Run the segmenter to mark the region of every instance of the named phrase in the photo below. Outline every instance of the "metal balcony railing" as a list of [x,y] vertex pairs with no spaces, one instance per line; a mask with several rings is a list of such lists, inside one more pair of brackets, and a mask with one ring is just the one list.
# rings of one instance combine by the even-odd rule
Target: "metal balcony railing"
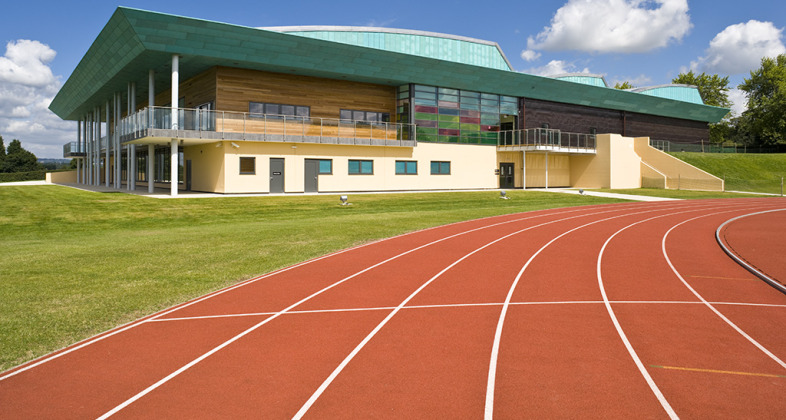
[[307,142],[353,144],[371,144],[373,140],[387,144],[411,145],[415,140],[414,124],[357,121],[284,115],[256,114],[252,113],[164,107],[153,107],[143,109],[121,120],[120,133],[126,142],[129,136],[139,138],[144,135],[143,131],[152,129],[163,130],[174,130],[169,137],[180,138],[199,138],[215,140],[303,141]]
[[63,157],[65,158],[72,157],[85,156],[85,151],[83,145],[78,142],[71,142],[63,145]]
[[502,149],[533,150],[541,150],[570,151],[594,153],[596,149],[595,134],[572,133],[564,132],[555,129],[537,128],[503,131],[499,131],[497,146]]

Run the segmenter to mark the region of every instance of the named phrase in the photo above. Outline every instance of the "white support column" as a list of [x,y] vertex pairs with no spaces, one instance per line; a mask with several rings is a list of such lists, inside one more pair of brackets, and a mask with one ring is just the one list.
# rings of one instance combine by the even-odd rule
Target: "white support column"
[[[81,121],[77,121],[77,152],[81,154],[85,151],[82,147],[81,128]],[[77,161],[77,183],[84,183],[81,177],[80,168],[81,162],[82,164],[83,157],[80,157]]]
[[526,152],[522,150],[522,189],[526,190]]
[[96,117],[95,121],[96,137],[97,148],[96,149],[96,185],[101,185],[101,137],[102,132],[101,127],[102,118],[101,113],[101,107],[97,105],[96,110]]
[[85,136],[87,143],[89,147],[88,156],[88,170],[87,172],[88,176],[88,180],[87,185],[93,185],[93,148],[91,124],[89,112],[85,117]]
[[[153,69],[150,68],[148,78],[148,127],[153,127],[155,99],[155,73]],[[152,143],[148,145],[147,169],[148,193],[154,193],[154,173],[155,151],[155,147]]]
[[545,188],[548,189],[549,187],[549,174],[548,170],[549,166],[548,155],[548,151],[546,151],[545,154]]
[[[128,147],[129,159],[128,182],[129,186],[129,190],[136,190],[137,167],[136,162],[136,145],[130,144]],[[129,110],[128,114],[131,115],[136,112],[136,86],[135,82],[131,82],[130,85],[129,106]]]
[[105,105],[105,112],[106,122],[105,126],[106,132],[106,141],[104,158],[105,186],[109,189],[110,177],[110,146],[111,142],[110,131],[110,110],[109,101],[107,101]]
[[[126,190],[131,191],[131,158],[130,145],[126,145],[126,168],[127,166],[126,175]],[[131,82],[127,82],[127,89],[126,106],[127,112],[126,117],[130,116],[132,111],[131,103],[132,93],[132,86]]]
[[115,113],[115,118],[114,122],[115,126],[114,147],[114,168],[115,188],[119,190],[121,187],[121,162],[122,152],[120,146],[120,122],[122,113],[121,112],[121,103],[122,99],[120,94],[116,92],[114,101]]
[[155,147],[153,144],[149,144],[148,147],[147,170],[148,190],[149,194],[154,192],[154,171],[155,151]]
[[171,196],[173,197],[177,196],[178,192],[178,159],[179,155],[178,150],[178,139],[171,139],[171,164],[170,181],[171,185],[170,190]]
[[171,119],[172,129],[175,130],[179,129],[178,124],[178,114],[177,110],[179,103],[179,56],[175,54],[172,57],[171,91],[171,105],[172,109],[171,114]]

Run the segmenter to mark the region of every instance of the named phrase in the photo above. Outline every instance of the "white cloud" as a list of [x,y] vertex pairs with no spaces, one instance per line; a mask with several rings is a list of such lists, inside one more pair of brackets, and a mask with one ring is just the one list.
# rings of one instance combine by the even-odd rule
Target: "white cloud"
[[688,12],[687,0],[570,0],[555,13],[550,25],[534,37],[528,37],[527,50],[563,51],[568,50],[603,53],[642,53],[667,46],[671,42],[679,41],[688,33],[692,26]]
[[747,108],[747,97],[745,92],[736,88],[731,88],[728,92],[728,98],[732,103],[731,108],[731,112],[733,116],[740,116]]
[[55,51],[46,45],[34,40],[18,40],[7,43],[4,56],[0,57],[0,133],[7,145],[12,139],[20,139],[24,148],[33,152],[39,157],[62,157],[62,145],[69,141],[73,141],[76,133],[76,123],[68,121],[63,121],[47,108],[61,85],[59,77],[54,76],[49,65],[56,55]]
[[747,22],[728,26],[714,37],[706,51],[706,55],[691,63],[690,68],[694,70],[700,70],[714,73],[733,74],[742,74],[759,67],[762,57],[773,57],[786,52],[786,48],[782,42],[783,28],[777,29],[772,22],[764,22],[752,20]]
[[584,69],[580,70],[572,63],[562,60],[553,60],[543,66],[531,68],[525,71],[525,73],[543,76],[551,76],[568,73],[590,73],[589,69],[585,67]]
[[528,62],[531,61],[535,60],[541,56],[541,53],[539,53],[533,50],[525,50],[521,52],[521,58]]

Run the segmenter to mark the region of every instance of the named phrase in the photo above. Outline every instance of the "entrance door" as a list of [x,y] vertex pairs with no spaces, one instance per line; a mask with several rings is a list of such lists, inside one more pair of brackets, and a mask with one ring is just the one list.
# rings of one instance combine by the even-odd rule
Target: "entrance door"
[[500,179],[499,183],[501,189],[507,189],[514,188],[514,163],[500,163]]
[[284,158],[270,158],[270,193],[284,193]]
[[186,160],[186,191],[191,191],[192,169],[192,161],[190,160]]
[[319,160],[311,159],[305,159],[305,171],[304,178],[305,182],[304,189],[305,192],[318,192],[318,178]]

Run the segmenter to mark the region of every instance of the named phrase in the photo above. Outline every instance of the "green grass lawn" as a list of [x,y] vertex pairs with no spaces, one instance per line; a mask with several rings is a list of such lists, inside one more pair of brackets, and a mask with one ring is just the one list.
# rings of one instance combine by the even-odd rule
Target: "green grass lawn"
[[680,159],[725,180],[725,190],[730,191],[742,191],[759,192],[781,194],[781,178],[786,176],[786,154],[732,154],[712,153],[676,152],[671,154]]
[[510,200],[501,200],[497,191],[445,193],[350,195],[351,206],[339,206],[338,196],[243,197],[156,199],[119,193],[95,193],[57,186],[8,186],[0,188],[0,371],[134,319],[237,282],[332,251],[418,229],[487,216],[547,208],[615,202],[620,200],[529,191],[509,191]]

